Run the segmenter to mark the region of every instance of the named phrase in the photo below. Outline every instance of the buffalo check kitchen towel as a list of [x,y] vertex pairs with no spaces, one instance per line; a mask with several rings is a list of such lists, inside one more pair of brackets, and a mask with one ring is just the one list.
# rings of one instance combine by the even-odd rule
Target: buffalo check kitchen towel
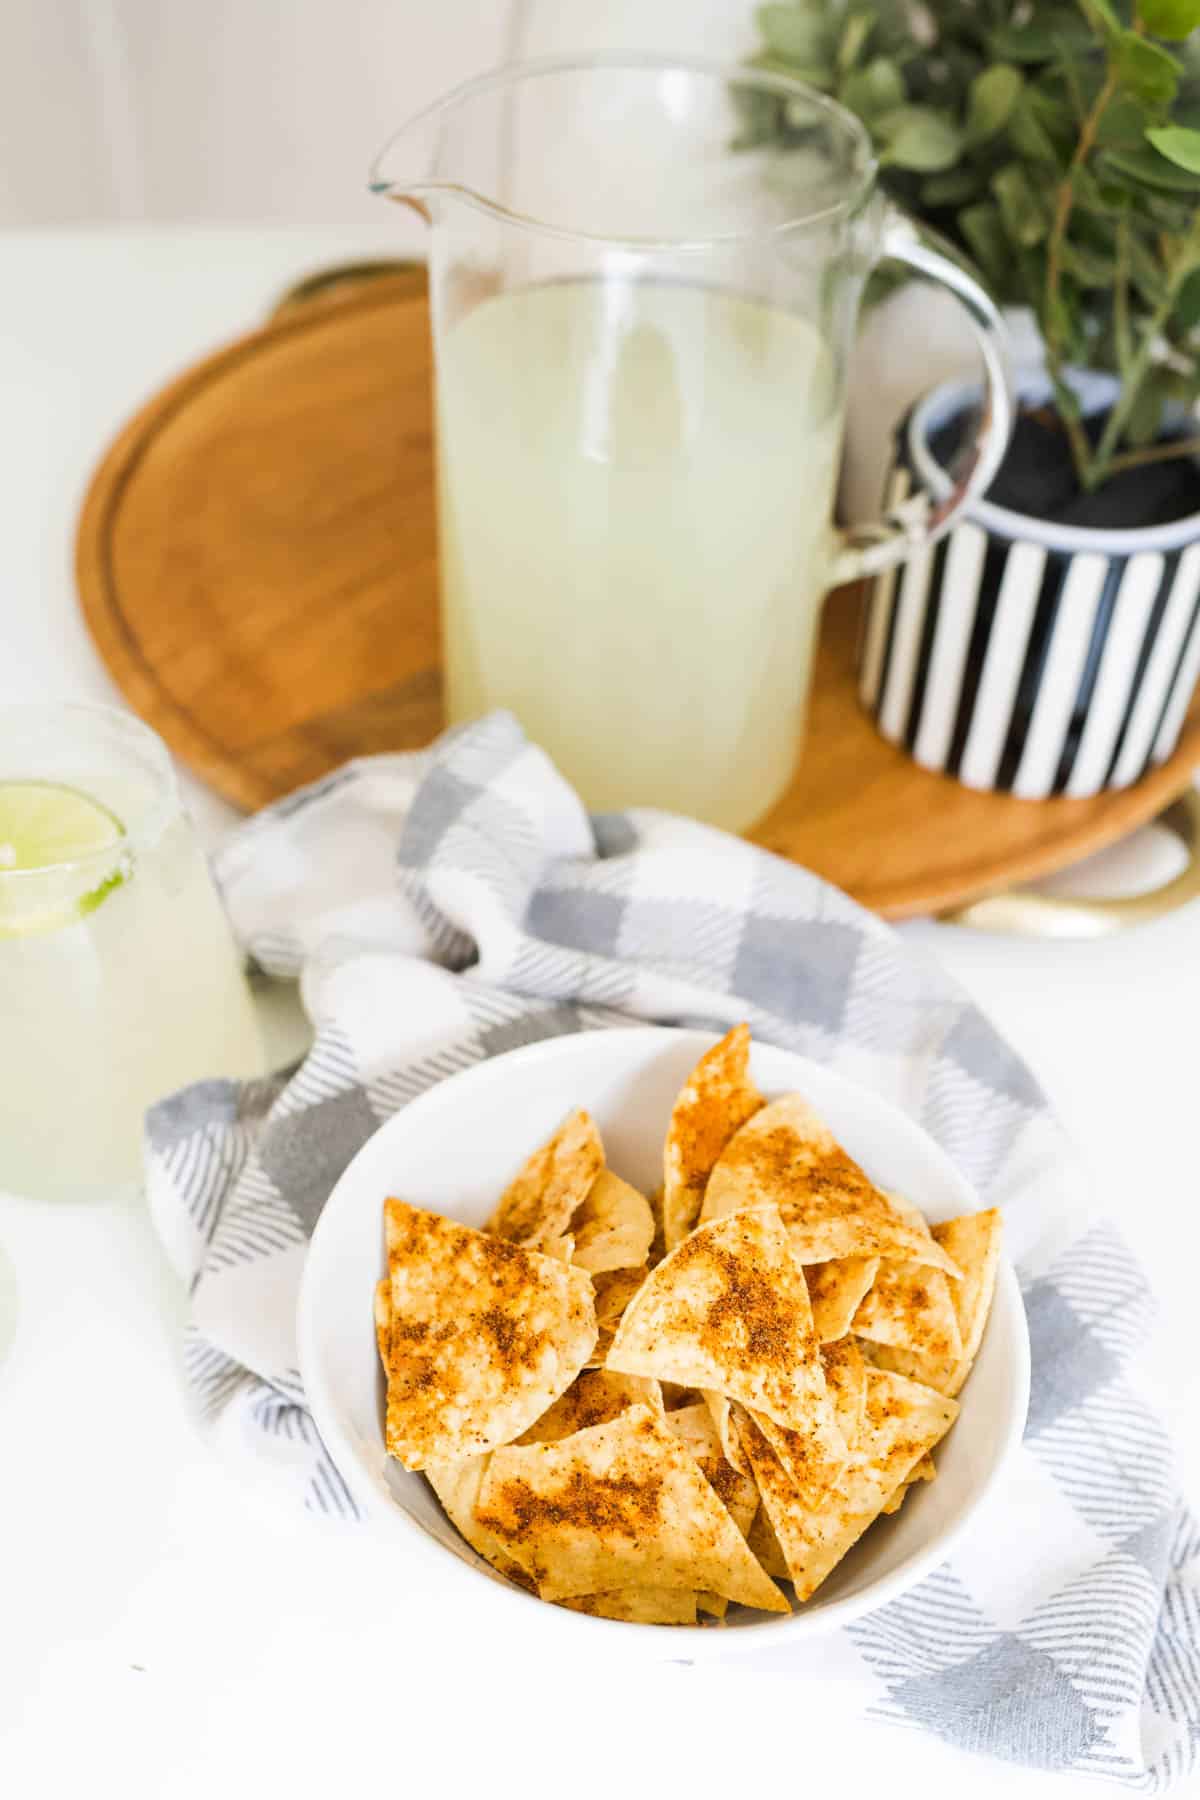
[[[1154,1310],[1144,1279],[1111,1225],[1090,1208],[1086,1181],[1028,1069],[946,977],[873,917],[813,875],[714,829],[648,810],[588,818],[574,793],[507,714],[449,734],[426,752],[361,759],[246,822],[218,856],[217,871],[242,946],[269,973],[298,978],[316,1041],[299,1067],[256,1083],[205,1081],[159,1103],[147,1117],[147,1188],[156,1225],[193,1298],[185,1361],[196,1401],[218,1439],[315,1512],[355,1518],[355,1505],[317,1438],[296,1366],[294,1307],[308,1237],[336,1178],[378,1124],[447,1074],[545,1036],[644,1020],[723,1029],[746,1018],[755,1036],[821,1060],[897,1103],[928,1129],[977,1187],[983,1205],[1000,1205],[1022,1280],[1034,1355],[1029,1427],[1002,1497],[937,1574],[822,1647],[822,1662],[860,1685],[864,1711],[1016,1763],[1102,1775],[1153,1792],[1190,1768],[1200,1734],[1200,1532],[1176,1489],[1170,1448],[1140,1381],[1138,1355]],[[776,1670],[798,1653],[772,1650],[761,1659]]]

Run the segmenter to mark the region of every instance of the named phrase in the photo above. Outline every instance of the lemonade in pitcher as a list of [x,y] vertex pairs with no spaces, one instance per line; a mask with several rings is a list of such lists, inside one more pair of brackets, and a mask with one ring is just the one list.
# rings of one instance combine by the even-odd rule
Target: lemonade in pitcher
[[137,1180],[144,1108],[181,1085],[206,1077],[260,1074],[263,1056],[252,1004],[228,926],[201,852],[179,805],[169,760],[157,737],[131,717],[99,707],[0,708],[0,1190],[67,1196],[117,1188]]
[[561,281],[486,298],[449,330],[440,346],[439,449],[444,648],[449,716],[465,720],[498,705],[514,710],[533,739],[553,745],[558,764],[595,810],[643,800],[742,829],[761,811],[762,796],[785,785],[795,760],[814,639],[833,546],[830,518],[841,422],[831,360],[817,332],[800,317],[719,290],[675,284]]

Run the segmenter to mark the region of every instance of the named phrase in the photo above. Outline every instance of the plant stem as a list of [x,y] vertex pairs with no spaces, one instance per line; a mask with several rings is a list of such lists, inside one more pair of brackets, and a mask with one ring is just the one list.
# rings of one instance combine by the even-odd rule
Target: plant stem
[[1116,280],[1114,294],[1114,336],[1118,368],[1123,377],[1132,360],[1132,345],[1129,306],[1129,244],[1130,240],[1129,209],[1127,204],[1122,210],[1117,229]]
[[1200,437],[1167,441],[1113,456],[1107,464],[1107,475],[1111,476],[1128,469],[1166,461],[1183,456],[1200,456]]
[[[1059,316],[1062,249],[1073,208],[1075,178],[1090,153],[1104,113],[1117,90],[1118,76],[1111,67],[1081,127],[1079,138],[1066,173],[1059,184],[1047,250],[1047,265],[1043,323],[1050,373],[1057,389],[1065,387]],[[1068,412],[1063,417],[1077,478],[1082,486],[1089,486],[1090,445],[1079,420]]]
[[1135,403],[1141,386],[1152,365],[1157,342],[1175,306],[1182,283],[1196,265],[1196,248],[1200,240],[1200,220],[1192,228],[1169,272],[1164,296],[1153,311],[1140,325],[1140,342],[1127,368],[1123,370],[1120,392],[1109,414],[1085,476],[1085,485],[1089,492],[1101,485],[1113,466],[1114,455]]

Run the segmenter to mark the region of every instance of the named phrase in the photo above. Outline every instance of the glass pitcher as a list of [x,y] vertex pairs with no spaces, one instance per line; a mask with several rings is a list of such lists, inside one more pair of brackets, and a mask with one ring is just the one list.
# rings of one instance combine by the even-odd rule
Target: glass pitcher
[[[1011,426],[1011,397],[1001,324],[984,291],[878,195],[870,140],[851,114],[791,78],[703,60],[620,53],[550,58],[514,65],[466,84],[407,126],[383,150],[372,172],[373,189],[417,209],[428,223],[435,368],[444,668],[448,717],[458,722],[497,706],[511,709],[596,811],[640,803],[676,810],[731,829],[746,829],[779,797],[794,773],[821,599],[829,587],[884,568],[943,530],[995,473]],[[831,517],[855,320],[866,275],[886,256],[951,289],[969,310],[984,358],[988,393],[980,433],[949,499],[930,512],[923,499],[867,528],[837,532]]]

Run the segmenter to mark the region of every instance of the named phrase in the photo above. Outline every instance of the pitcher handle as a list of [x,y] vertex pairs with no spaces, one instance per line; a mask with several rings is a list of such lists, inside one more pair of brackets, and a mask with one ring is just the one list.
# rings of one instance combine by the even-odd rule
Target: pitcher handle
[[915,273],[949,290],[966,310],[984,363],[986,392],[977,437],[942,497],[919,490],[879,520],[849,527],[840,533],[842,547],[835,553],[832,586],[884,571],[948,531],[968,504],[987,490],[1003,459],[1015,417],[1015,397],[1005,329],[997,309],[978,281],[954,260],[937,249],[914,222],[893,208],[889,208],[882,231],[880,260],[896,260],[909,266]]

